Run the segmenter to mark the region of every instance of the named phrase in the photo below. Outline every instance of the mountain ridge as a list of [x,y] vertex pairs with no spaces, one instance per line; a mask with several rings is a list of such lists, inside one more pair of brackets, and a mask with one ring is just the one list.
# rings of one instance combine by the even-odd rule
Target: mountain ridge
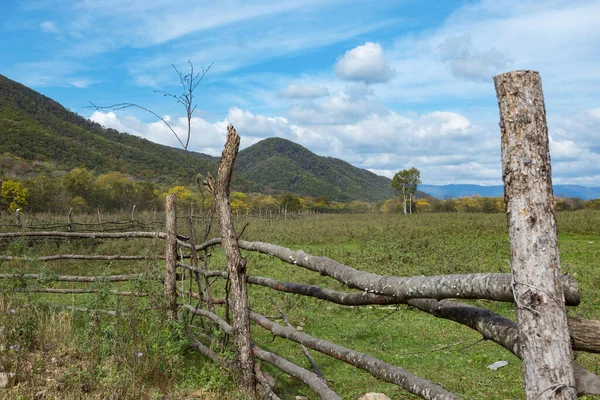
[[[458,184],[436,185],[423,184],[419,186],[420,190],[438,199],[453,198],[468,196],[479,195],[483,197],[500,197],[504,196],[504,187],[500,185],[487,186],[470,184]],[[579,198],[583,200],[588,200],[600,198],[600,187],[589,187],[578,185],[567,185],[557,184],[553,186],[554,197],[567,198]]]

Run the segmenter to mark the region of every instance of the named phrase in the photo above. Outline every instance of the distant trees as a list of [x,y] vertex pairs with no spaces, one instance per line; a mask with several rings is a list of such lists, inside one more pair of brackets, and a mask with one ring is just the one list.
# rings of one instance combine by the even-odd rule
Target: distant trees
[[406,216],[407,212],[406,204],[408,198],[409,201],[409,212],[412,213],[412,196],[416,193],[418,185],[421,183],[420,178],[420,171],[414,167],[403,170],[396,173],[392,180],[391,186],[400,192],[402,196],[403,211]]
[[24,208],[28,203],[29,196],[29,192],[27,188],[25,188],[21,182],[13,180],[7,180],[2,183],[2,188],[0,193],[3,203],[7,204],[8,211],[13,211]]
[[294,212],[298,211],[302,209],[302,207],[300,199],[297,195],[290,193],[288,193],[281,198],[281,203],[280,201],[281,208],[287,211],[288,212]]

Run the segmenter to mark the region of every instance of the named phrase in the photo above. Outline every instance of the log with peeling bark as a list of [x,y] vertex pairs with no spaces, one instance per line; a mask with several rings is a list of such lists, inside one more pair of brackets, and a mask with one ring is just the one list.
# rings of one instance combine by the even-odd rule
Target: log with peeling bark
[[261,360],[269,363],[277,367],[292,376],[308,385],[322,400],[343,400],[340,396],[329,388],[326,383],[315,374],[297,365],[292,363],[284,358],[273,353],[264,350],[254,345],[252,349],[254,355]]
[[273,391],[273,389],[275,382],[267,373],[262,370],[259,363],[255,363],[255,373],[257,380],[260,384],[262,386],[262,390],[258,392],[259,397],[267,399],[276,400],[281,400]]
[[113,295],[126,296],[145,297],[149,295],[147,293],[126,291],[110,290],[106,291],[99,289],[68,289],[46,288],[36,288],[32,287],[32,288],[19,289],[15,289],[16,292],[37,293],[65,294],[88,294],[92,293],[105,292]]
[[379,379],[401,386],[406,390],[424,399],[441,400],[460,399],[456,395],[433,383],[417,376],[399,367],[389,364],[370,356],[321,339],[316,338],[292,328],[273,323],[263,316],[251,311],[251,319],[256,323],[274,334],[302,344],[312,349],[328,355],[337,359],[364,370]]
[[51,307],[64,309],[79,312],[91,312],[107,314],[113,316],[121,315],[125,315],[128,313],[122,313],[115,310],[97,309],[92,309],[84,307],[80,307],[64,305],[60,304],[49,304]]
[[233,329],[231,325],[230,325],[223,319],[216,314],[206,310],[196,308],[190,305],[184,304],[179,307],[188,311],[196,315],[202,316],[210,319],[214,322],[226,333],[231,335],[233,333]]
[[88,238],[95,239],[108,238],[106,239],[115,238],[157,238],[164,239],[167,235],[162,232],[146,232],[142,231],[122,232],[67,232],[45,231],[41,231],[37,232],[14,232],[0,233],[0,239],[9,238],[36,237],[53,237],[76,238]]
[[39,274],[0,274],[0,279],[34,279],[38,280],[42,279],[50,281],[82,282],[118,282],[129,281],[144,278],[143,274],[110,275],[102,276],[65,276],[61,275],[55,276],[46,276]]
[[239,149],[240,137],[231,124],[228,128],[225,146],[218,167],[216,181],[209,176],[206,183],[214,196],[217,213],[219,217],[221,243],[227,260],[230,284],[231,308],[233,319],[233,338],[236,345],[236,362],[239,374],[238,379],[238,386],[250,393],[255,393],[256,383],[254,371],[254,359],[251,346],[250,331],[250,322],[248,314],[248,297],[246,279],[246,260],[242,258],[236,237],[229,198],[231,178],[236,157]]
[[568,317],[568,322],[571,339],[573,343],[573,349],[576,350],[596,353],[600,353],[600,321],[596,320],[591,320],[578,317]]
[[0,256],[0,261],[38,261],[43,262],[59,260],[103,260],[110,261],[123,260],[128,261],[145,260],[164,259],[164,255],[148,256],[126,255],[94,255],[72,254],[61,254],[57,255],[36,257],[5,256]]
[[[366,292],[349,293],[336,291],[318,286],[287,282],[283,282],[268,278],[256,276],[247,276],[247,283],[268,287],[278,291],[303,295],[317,298],[339,304],[351,306],[364,305],[381,305],[405,303],[403,300],[389,296],[377,295]],[[219,276],[226,279],[228,275],[226,271],[210,271],[206,272],[199,269],[180,262],[178,266],[198,272],[208,277],[214,277]]]
[[[278,281],[270,278],[255,276],[247,276],[247,282],[251,284],[255,284],[271,288],[278,291],[302,295],[312,297],[346,306],[377,305],[404,304],[412,305],[411,299],[403,299],[391,296],[377,295],[364,292],[354,293],[342,292],[318,286]],[[600,321],[585,319],[577,317],[568,317],[569,326],[574,350],[595,353],[600,353]],[[219,276],[226,278],[228,273],[224,271],[210,271],[205,274],[211,277]],[[187,265],[182,263],[177,264],[181,266],[187,267]]]
[[556,220],[554,210],[548,130],[540,74],[533,71],[513,71],[494,77],[500,115],[502,162],[504,187],[511,252],[511,266],[519,339],[521,350],[525,391],[527,399],[576,399],[575,380],[572,365],[573,356],[570,342],[563,288],[559,281],[561,277]]
[[[407,277],[385,276],[364,272],[345,265],[323,256],[315,256],[308,254],[301,250],[295,251],[283,247],[268,243],[238,240],[239,247],[245,250],[254,251],[276,257],[285,262],[302,267],[337,280],[351,288],[362,290],[370,293],[391,296],[404,300],[412,298],[434,298],[439,299],[450,298],[473,299],[484,299],[508,302],[514,301],[510,274],[491,273],[457,274],[437,276],[421,276]],[[567,305],[578,305],[580,301],[579,287],[576,281],[566,274],[561,277]],[[209,244],[214,245],[219,241],[212,239]]]
[[[517,327],[515,323],[489,310],[450,300],[420,299],[410,299],[407,304],[438,317],[451,320],[469,327],[481,333],[485,339],[494,341],[517,356],[521,357]],[[573,361],[573,367],[575,371],[575,381],[578,395],[593,394],[600,394],[600,377],[587,370],[577,363]]]

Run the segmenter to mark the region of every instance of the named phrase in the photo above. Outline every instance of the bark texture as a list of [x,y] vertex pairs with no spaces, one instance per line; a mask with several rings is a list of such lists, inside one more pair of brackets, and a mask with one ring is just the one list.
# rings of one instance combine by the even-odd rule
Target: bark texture
[[282,357],[254,346],[252,349],[254,355],[261,360],[274,365],[285,372],[308,385],[318,396],[321,400],[343,400],[340,396],[329,388],[326,383],[315,374],[299,366],[294,364]]
[[167,299],[168,305],[168,309],[167,313],[169,319],[174,320],[177,318],[177,298],[176,275],[177,253],[176,205],[176,198],[175,194],[170,194],[166,200],[166,240],[165,261],[166,267],[164,283],[164,294]]
[[254,359],[251,346],[250,333],[250,327],[247,286],[246,281],[246,260],[242,258],[237,242],[229,199],[231,177],[240,142],[240,137],[231,124],[228,129],[226,142],[218,168],[216,181],[207,180],[207,186],[212,190],[215,200],[217,213],[219,217],[221,242],[227,259],[229,277],[231,286],[230,296],[232,300],[231,308],[233,319],[233,335],[236,346],[236,363],[239,371],[238,386],[252,393],[255,391],[256,383],[254,372]]
[[578,317],[568,317],[568,321],[569,329],[574,349],[589,352],[600,353],[600,321],[594,320],[590,320]]
[[572,366],[573,355],[571,347],[561,278],[557,240],[557,230],[554,210],[549,147],[545,108],[540,76],[536,71],[514,71],[494,77],[500,114],[501,142],[503,175],[511,252],[511,268],[523,369],[524,384],[527,399],[576,399],[574,374]]
[[[301,250],[295,251],[268,243],[239,240],[239,247],[246,250],[255,251],[279,258],[284,261],[307,269],[335,279],[349,287],[372,293],[391,296],[404,300],[412,298],[428,298],[443,299],[447,298],[482,299],[510,302],[514,301],[510,274],[489,273],[471,274],[458,274],[439,276],[425,276],[405,277],[385,276],[363,272],[322,256],[313,256]],[[565,289],[567,304],[572,305],[578,305],[580,301],[579,289],[577,283],[568,276],[564,276],[560,279]]]

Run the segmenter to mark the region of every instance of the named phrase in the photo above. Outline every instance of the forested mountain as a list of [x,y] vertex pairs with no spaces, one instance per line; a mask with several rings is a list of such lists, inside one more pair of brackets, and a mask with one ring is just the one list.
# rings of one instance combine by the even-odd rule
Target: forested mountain
[[[27,160],[50,162],[63,169],[71,169],[75,167],[83,167],[96,172],[118,171],[132,175],[144,180],[156,180],[166,182],[191,178],[188,166],[180,162],[183,153],[181,150],[163,146],[135,136],[121,133],[113,129],[104,129],[99,125],[69,111],[53,100],[20,84],[0,75],[0,154],[9,153]],[[195,162],[201,170],[213,169],[216,161],[213,157],[197,154],[192,155]]]
[[[95,173],[118,171],[139,179],[170,185],[191,183],[192,179],[189,163],[185,163],[182,150],[160,145],[141,138],[111,129],[105,129],[99,125],[71,112],[53,100],[27,87],[0,75],[0,155],[6,161],[0,164],[0,179],[7,174],[6,165],[13,159],[32,163],[25,170],[35,174],[34,162],[41,162],[56,170],[68,171],[76,167],[83,167]],[[270,138],[240,151],[233,178],[233,189],[245,192],[262,192],[272,194],[290,192],[302,196],[324,197],[336,201],[345,201],[358,199],[370,201],[383,200],[393,196],[389,179],[355,167],[339,159],[318,156],[301,146],[284,139]],[[193,162],[199,172],[215,171],[219,158],[192,152]]]
[[382,200],[395,196],[389,179],[355,167],[346,162],[334,158],[318,156],[307,149],[291,141],[280,138],[270,138],[259,142],[240,152],[236,163],[235,172],[249,182],[255,182],[250,191],[286,191],[316,197],[325,197],[331,200],[344,201],[359,199],[370,201]]

